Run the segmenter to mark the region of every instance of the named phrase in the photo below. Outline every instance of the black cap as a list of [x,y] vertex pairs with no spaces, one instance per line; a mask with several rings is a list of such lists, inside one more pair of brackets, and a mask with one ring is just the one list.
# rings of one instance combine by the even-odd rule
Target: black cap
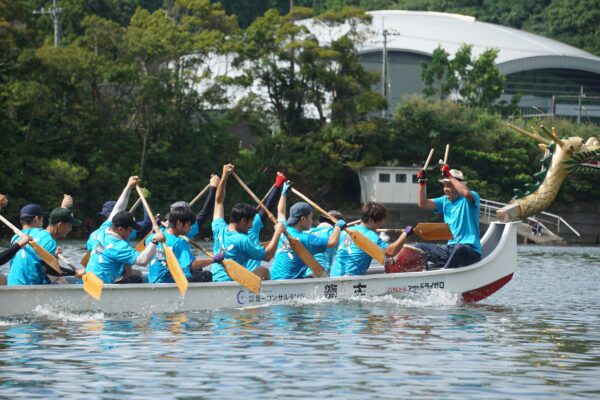
[[293,205],[290,209],[290,214],[286,222],[288,226],[292,226],[298,223],[301,217],[306,216],[313,212],[312,208],[308,203],[304,202],[298,202]]
[[142,227],[138,224],[135,221],[134,215],[127,211],[120,211],[113,216],[112,222],[112,226],[115,227],[129,228],[130,227],[136,230],[140,230]]
[[98,213],[98,216],[103,216],[107,218],[109,217],[116,203],[116,201],[112,200],[108,201],[107,201],[103,204],[101,212]]
[[45,214],[43,210],[40,205],[34,204],[29,204],[22,207],[20,214],[21,217],[42,216]]
[[73,226],[76,227],[81,225],[81,220],[75,218],[72,212],[68,209],[58,207],[60,208],[56,208],[50,213],[49,220],[50,225],[55,225],[61,222],[65,223],[69,223]]

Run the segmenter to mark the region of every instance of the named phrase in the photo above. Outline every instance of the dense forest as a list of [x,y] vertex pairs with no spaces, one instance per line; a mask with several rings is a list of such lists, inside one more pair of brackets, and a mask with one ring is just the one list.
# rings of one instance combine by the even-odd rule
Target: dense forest
[[[0,159],[0,192],[9,195],[8,213],[14,217],[25,202],[36,202],[51,210],[65,193],[74,195],[76,212],[92,221],[103,201],[117,197],[130,174],[141,175],[156,209],[164,209],[171,200],[190,199],[205,186],[211,173],[218,173],[225,162],[234,162],[242,175],[260,194],[268,189],[275,171],[285,169],[297,186],[329,206],[356,207],[360,196],[355,168],[372,165],[409,165],[422,162],[431,146],[440,151],[446,143],[452,144],[452,163],[461,168],[484,197],[508,201],[514,189],[533,182],[532,173],[539,169],[539,152],[532,140],[523,138],[506,128],[507,113],[489,103],[462,104],[418,96],[407,101],[388,120],[379,117],[386,100],[372,88],[380,76],[362,69],[355,46],[361,39],[356,29],[331,43],[323,43],[294,22],[309,17],[329,26],[352,22],[351,26],[370,22],[365,9],[412,9],[456,12],[546,35],[600,55],[600,11],[592,1],[458,1],[318,0],[295,1],[290,13],[290,1],[270,0],[212,2],[208,0],[60,0],[62,36],[59,48],[53,46],[52,18],[31,11],[52,6],[52,1],[24,0],[0,0]],[[599,181],[593,176],[571,180],[561,193],[561,202],[600,194]],[[214,79],[213,60],[224,53],[236,55],[229,61],[243,73],[234,77],[223,75]],[[576,133],[584,137],[599,134],[597,125],[552,121],[564,134]],[[252,131],[254,146],[244,149],[234,132],[241,128]],[[230,93],[238,88],[250,89],[247,96],[234,103]],[[268,89],[268,100],[253,94],[253,83]],[[229,200],[244,198],[241,191],[232,184]],[[311,115],[304,113],[306,106],[317,111]]]

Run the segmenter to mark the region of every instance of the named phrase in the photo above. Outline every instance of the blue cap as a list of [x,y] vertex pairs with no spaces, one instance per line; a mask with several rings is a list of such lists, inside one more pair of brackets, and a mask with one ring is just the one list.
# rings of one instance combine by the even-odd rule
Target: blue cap
[[30,216],[44,216],[44,212],[40,205],[34,204],[29,204],[22,207],[20,214],[21,217]]
[[298,223],[299,219],[304,216],[307,216],[313,212],[312,207],[308,203],[302,202],[298,202],[293,205],[290,209],[290,215],[286,222],[287,226],[292,226]]
[[116,204],[116,201],[107,201],[103,204],[102,209],[102,211],[98,213],[98,216],[103,216],[107,218],[109,217],[113,209]]

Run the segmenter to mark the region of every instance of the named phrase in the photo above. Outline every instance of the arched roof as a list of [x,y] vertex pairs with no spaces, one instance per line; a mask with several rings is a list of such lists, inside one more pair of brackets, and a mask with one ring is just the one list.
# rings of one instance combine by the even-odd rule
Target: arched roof
[[[465,43],[473,45],[473,55],[477,56],[489,48],[498,48],[499,52],[496,62],[499,69],[506,74],[534,69],[553,68],[562,68],[582,70],[600,74],[600,58],[579,49],[554,40],[530,33],[507,27],[478,21],[473,17],[455,14],[432,12],[389,10],[368,12],[373,18],[367,40],[360,49],[361,53],[380,52],[383,45],[382,27],[389,31],[387,47],[389,51],[402,51],[430,55],[439,45],[452,55]],[[326,27],[308,23],[312,32],[325,34]]]

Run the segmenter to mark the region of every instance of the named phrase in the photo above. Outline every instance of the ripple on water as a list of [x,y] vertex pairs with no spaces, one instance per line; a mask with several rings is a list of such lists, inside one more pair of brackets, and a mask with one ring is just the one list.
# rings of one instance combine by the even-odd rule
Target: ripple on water
[[600,341],[599,302],[597,284],[600,279],[600,249],[519,247],[518,273],[505,288],[481,304],[461,304],[456,297],[438,291],[409,300],[389,297],[342,300],[296,300],[285,303],[225,310],[164,314],[142,312],[138,314],[70,313],[63,310],[41,308],[26,318],[0,321],[0,388],[2,397],[159,397],[306,398],[404,398],[427,399],[432,397],[485,399],[528,398],[597,398],[600,394]]

